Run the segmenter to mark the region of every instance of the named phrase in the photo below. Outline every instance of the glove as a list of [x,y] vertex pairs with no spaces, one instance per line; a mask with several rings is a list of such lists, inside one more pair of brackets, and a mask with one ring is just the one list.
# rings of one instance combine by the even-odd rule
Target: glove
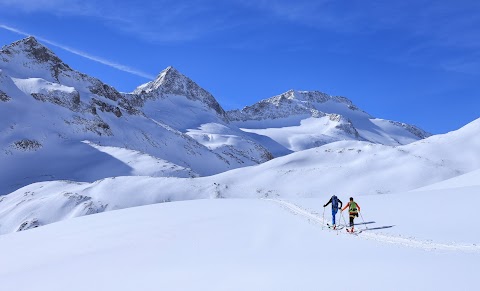
[[324,209],[326,206],[327,205],[323,205]]
[[341,207],[338,207],[339,210],[341,210]]

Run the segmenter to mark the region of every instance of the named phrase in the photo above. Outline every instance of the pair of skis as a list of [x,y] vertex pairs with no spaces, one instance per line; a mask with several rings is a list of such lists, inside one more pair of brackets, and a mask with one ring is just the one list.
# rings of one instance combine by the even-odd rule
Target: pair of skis
[[[344,226],[346,225],[332,225],[328,223],[327,224],[328,228],[334,230],[340,230],[346,227]],[[347,228],[346,229],[347,233],[352,234],[358,234],[362,232],[364,230],[351,230],[351,228],[349,227]]]

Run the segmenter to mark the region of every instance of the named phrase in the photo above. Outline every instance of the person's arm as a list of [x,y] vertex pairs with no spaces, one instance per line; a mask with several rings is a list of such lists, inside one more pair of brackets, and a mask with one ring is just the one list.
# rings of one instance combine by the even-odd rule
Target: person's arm
[[341,200],[339,198],[338,201],[340,204],[339,210],[340,209],[343,207],[343,204]]
[[361,210],[359,204],[357,202],[357,206],[359,213]]
[[332,201],[332,198],[330,198],[330,199],[324,206],[324,207],[328,206]]
[[350,203],[346,203],[348,204],[343,208],[342,207],[342,211],[343,211],[348,208]]

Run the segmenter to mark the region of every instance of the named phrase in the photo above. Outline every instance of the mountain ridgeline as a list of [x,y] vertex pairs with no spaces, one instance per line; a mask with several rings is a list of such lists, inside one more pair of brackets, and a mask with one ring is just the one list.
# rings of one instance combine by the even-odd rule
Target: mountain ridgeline
[[277,157],[338,141],[355,140],[387,145],[403,145],[428,137],[428,133],[412,125],[376,118],[361,110],[345,97],[332,96],[316,91],[289,91],[239,110],[225,111],[210,93],[171,66],[163,70],[156,79],[140,86],[130,93],[123,93],[97,79],[72,69],[50,50],[31,36],[3,47],[0,51],[0,162],[9,166],[0,168],[0,196],[35,182],[61,180],[88,182],[115,176],[196,177],[213,175],[237,168],[261,164]]

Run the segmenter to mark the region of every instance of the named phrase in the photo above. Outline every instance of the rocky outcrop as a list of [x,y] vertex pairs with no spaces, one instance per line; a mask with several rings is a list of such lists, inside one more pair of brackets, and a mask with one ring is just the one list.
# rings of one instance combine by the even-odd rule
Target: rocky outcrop
[[110,86],[101,82],[102,81],[96,80],[92,80],[93,85],[89,87],[91,93],[95,94],[114,101],[119,101],[117,100],[123,99],[123,97],[117,90]]
[[90,109],[91,107],[91,112],[96,115],[97,113],[97,107],[100,111],[104,112],[108,112],[113,113],[116,117],[120,118],[122,115],[122,113],[119,107],[111,105],[99,100],[92,98],[91,100],[91,104]]
[[396,126],[401,127],[405,129],[409,132],[416,136],[420,139],[424,139],[429,137],[433,135],[415,126],[400,122],[394,121],[388,121],[392,124]]
[[35,151],[41,148],[42,146],[42,144],[36,140],[26,139],[21,139],[23,140],[15,141],[12,146],[15,148],[15,149],[23,151]]
[[33,218],[28,220],[27,220],[21,223],[17,229],[17,232],[24,231],[30,229],[36,228],[40,226],[42,226],[37,218]]
[[4,92],[0,90],[0,101],[5,102],[7,102],[11,100],[11,98]]
[[31,96],[37,100],[44,102],[49,102],[69,109],[73,111],[78,111],[80,106],[80,94],[76,91],[69,93],[61,91],[51,91],[47,93],[49,94],[43,93],[31,93]]

